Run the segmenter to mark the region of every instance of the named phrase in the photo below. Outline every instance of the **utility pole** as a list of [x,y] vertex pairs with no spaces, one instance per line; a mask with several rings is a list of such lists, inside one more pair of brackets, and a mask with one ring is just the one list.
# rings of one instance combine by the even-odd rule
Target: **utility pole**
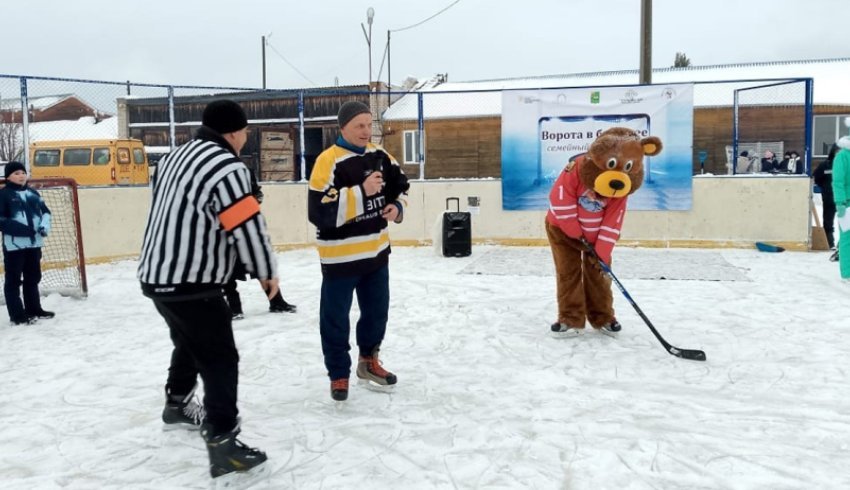
[[368,34],[365,26],[361,22],[361,27],[366,38],[368,50],[368,57],[369,73],[368,82],[369,90],[371,93],[372,63],[372,51],[371,47],[372,35],[372,26],[375,12],[373,8],[369,7],[367,10]]
[[262,88],[266,90],[266,52],[265,54],[266,46],[266,37],[262,35],[261,39],[262,65]]
[[652,0],[641,0],[641,17],[640,58],[640,63],[639,84],[651,84],[652,70],[651,54],[652,48]]
[[387,107],[391,106],[390,105],[391,93],[391,66],[390,43],[390,30],[387,30]]

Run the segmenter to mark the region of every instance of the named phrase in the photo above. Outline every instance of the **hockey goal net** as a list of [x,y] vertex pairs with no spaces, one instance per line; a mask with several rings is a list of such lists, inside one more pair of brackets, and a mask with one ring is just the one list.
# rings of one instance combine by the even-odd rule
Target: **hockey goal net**
[[[85,267],[85,257],[83,249],[79,205],[76,182],[72,179],[60,179],[33,179],[28,182],[29,186],[37,190],[44,200],[51,213],[51,230],[42,247],[42,260],[41,264],[42,278],[39,288],[42,295],[57,293],[67,296],[87,297],[87,287]],[[0,281],[5,280],[5,270],[0,263]],[[0,303],[5,303],[4,296],[0,294]]]

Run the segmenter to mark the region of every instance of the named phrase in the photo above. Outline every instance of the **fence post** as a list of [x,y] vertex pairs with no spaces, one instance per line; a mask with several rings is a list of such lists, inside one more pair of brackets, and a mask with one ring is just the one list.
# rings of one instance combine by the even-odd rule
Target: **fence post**
[[422,92],[417,93],[418,105],[418,133],[419,143],[418,147],[419,171],[419,180],[425,180],[425,174],[424,176],[425,168],[424,143],[424,106],[423,101],[424,97]]
[[174,91],[173,86],[168,86],[168,97],[169,119],[169,129],[170,145],[172,152],[176,147],[176,132],[175,127],[174,104]]
[[806,99],[805,100],[805,138],[804,142],[806,171],[807,175],[812,175],[812,143],[813,107],[813,78],[807,78],[805,82]]
[[30,175],[31,162],[30,162],[29,139],[29,126],[28,99],[27,81],[26,77],[20,77],[20,88],[22,117],[22,135],[23,143],[24,161],[26,173]]
[[299,129],[300,162],[301,174],[301,182],[306,182],[307,179],[306,172],[305,143],[304,138],[305,131],[304,130],[304,91],[300,90],[298,98],[298,107]]
[[737,175],[737,169],[738,147],[739,129],[738,125],[739,119],[739,92],[737,88],[733,93],[733,119],[732,150],[732,154],[730,158],[730,162],[732,166],[732,175]]

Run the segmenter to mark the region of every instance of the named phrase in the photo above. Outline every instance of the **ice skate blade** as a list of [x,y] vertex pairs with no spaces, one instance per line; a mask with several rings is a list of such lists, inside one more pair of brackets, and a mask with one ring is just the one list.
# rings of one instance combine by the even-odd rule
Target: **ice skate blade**
[[601,328],[603,329],[599,329],[599,332],[604,335],[611,338],[618,338],[619,334],[619,332],[614,332]]
[[233,490],[253,488],[268,488],[268,481],[270,474],[268,467],[267,460],[259,465],[252,468],[248,471],[244,472],[232,472],[222,476],[212,479],[210,490],[217,490],[226,489]]
[[393,393],[395,385],[381,385],[367,379],[358,378],[358,384],[371,391],[383,393]]
[[187,431],[198,431],[200,428],[200,426],[186,423],[180,423],[166,424],[164,423],[162,427],[162,432]]
[[582,335],[582,329],[576,329],[572,328],[565,331],[551,332],[551,337],[558,339],[566,339],[578,337]]

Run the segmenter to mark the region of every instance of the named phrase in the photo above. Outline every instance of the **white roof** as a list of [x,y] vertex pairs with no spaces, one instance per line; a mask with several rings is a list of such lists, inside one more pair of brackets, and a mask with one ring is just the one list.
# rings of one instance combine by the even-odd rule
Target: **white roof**
[[111,139],[118,139],[117,117],[111,117],[98,122],[92,117],[84,117],[74,121],[65,120],[57,121],[37,122],[29,124],[29,143],[41,141],[66,140]]
[[[850,75],[850,58],[837,59],[700,66],[654,69],[652,75],[652,84],[724,81],[728,83],[697,84],[694,88],[694,105],[698,107],[733,106],[733,90],[741,88],[775,84],[763,80],[783,80],[809,78],[814,80],[814,104],[850,105],[850,91],[846,88]],[[592,87],[639,84],[639,70],[620,71],[600,72],[460,82],[425,83],[415,89],[426,94],[423,99],[423,111],[425,119],[501,116],[502,90],[517,89]],[[748,104],[803,104],[805,100],[805,83],[799,83],[743,92],[739,101]],[[389,107],[383,116],[385,120],[415,120],[418,116],[418,102],[416,93],[410,92]]]

